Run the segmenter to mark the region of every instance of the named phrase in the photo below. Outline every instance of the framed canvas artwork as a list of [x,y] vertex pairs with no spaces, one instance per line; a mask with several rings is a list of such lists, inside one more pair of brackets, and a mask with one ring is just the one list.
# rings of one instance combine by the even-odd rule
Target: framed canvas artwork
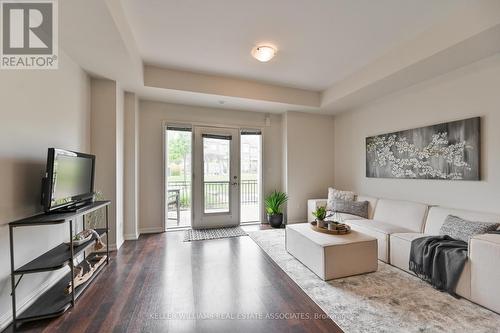
[[431,179],[454,180],[480,180],[480,117],[468,119],[379,135],[366,138],[366,176],[373,178]]

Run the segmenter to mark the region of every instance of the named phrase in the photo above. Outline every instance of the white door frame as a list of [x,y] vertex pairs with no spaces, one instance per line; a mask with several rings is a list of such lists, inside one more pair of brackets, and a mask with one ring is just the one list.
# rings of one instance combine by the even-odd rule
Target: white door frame
[[[210,228],[236,226],[240,224],[240,188],[239,184],[240,178],[240,162],[239,129],[228,127],[208,127],[197,126],[193,127],[194,139],[193,182],[193,215],[192,228],[196,229],[203,228]],[[229,208],[228,212],[221,212],[205,213],[204,204],[204,163],[203,159],[204,155],[203,146],[203,134],[230,136],[230,156],[229,161],[230,165],[229,176]]]
[[[163,209],[162,210],[162,230],[166,230],[167,223],[166,222],[168,208],[166,204],[167,186],[167,149],[168,145],[167,140],[167,127],[169,126],[192,127],[192,159],[190,160],[194,161],[194,127],[199,126],[215,128],[233,128],[238,130],[238,141],[240,138],[239,130],[251,128],[261,130],[261,176],[259,181],[260,183],[260,205],[261,211],[259,215],[261,222],[266,221],[266,215],[264,207],[264,186],[266,177],[265,176],[265,149],[264,145],[266,134],[266,127],[264,126],[245,124],[217,124],[202,122],[196,122],[171,119],[172,120],[163,120],[161,128],[162,129],[163,157],[162,174],[163,178],[162,180],[163,184],[162,193],[161,193]],[[194,219],[193,185],[191,187],[191,196],[192,200],[191,205],[191,224],[193,223]],[[192,176],[194,173],[194,163],[192,163],[191,168]]]

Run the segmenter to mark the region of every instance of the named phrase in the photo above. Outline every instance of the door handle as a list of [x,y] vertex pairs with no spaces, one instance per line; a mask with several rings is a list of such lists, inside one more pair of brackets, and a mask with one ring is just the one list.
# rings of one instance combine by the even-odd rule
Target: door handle
[[232,183],[231,184],[231,185],[235,185],[235,186],[239,184],[238,182],[234,182]]

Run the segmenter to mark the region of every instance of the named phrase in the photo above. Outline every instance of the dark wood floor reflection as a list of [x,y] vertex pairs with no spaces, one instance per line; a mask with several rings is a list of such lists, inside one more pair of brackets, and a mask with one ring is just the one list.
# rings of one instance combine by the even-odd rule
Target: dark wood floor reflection
[[[59,318],[21,326],[19,331],[28,332],[222,332],[342,332],[324,313],[249,237],[243,237],[206,241],[182,242],[183,231],[141,236],[138,241],[127,241],[109,265],[82,297],[74,308]],[[11,326],[7,331],[12,332]]]

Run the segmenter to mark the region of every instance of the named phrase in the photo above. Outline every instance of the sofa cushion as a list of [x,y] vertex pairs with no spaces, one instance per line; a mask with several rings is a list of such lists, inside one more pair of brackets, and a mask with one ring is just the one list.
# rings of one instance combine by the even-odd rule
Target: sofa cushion
[[452,215],[471,221],[475,221],[495,223],[500,223],[500,216],[496,214],[484,213],[472,211],[456,209],[441,207],[432,207],[429,209],[429,213],[426,220],[424,233],[432,235],[439,235],[440,229],[448,215]]
[[342,219],[343,221],[350,220],[362,220],[365,218],[356,215],[345,213],[338,213],[338,214]]
[[471,267],[471,300],[492,310],[500,313],[500,266],[497,261],[500,257],[500,235],[496,234],[485,234],[472,237],[470,243],[469,247]]
[[340,200],[336,199],[332,201],[332,211],[336,211],[341,213],[345,213],[354,215],[359,216],[366,219],[368,218],[368,209],[369,201],[352,201]]
[[[430,236],[422,233],[395,233],[390,235],[390,264],[406,271],[411,274],[414,274],[409,269],[409,259],[412,239],[413,240],[421,237]],[[456,293],[461,296],[466,298],[470,298],[471,288],[471,263],[469,259],[465,265],[456,288]]]
[[411,242],[415,239],[426,236],[425,234],[421,233],[415,233],[397,233],[391,234],[390,241],[390,260],[391,264],[399,268],[411,273],[409,269],[409,257]]
[[396,225],[413,232],[422,232],[424,228],[424,222],[426,217],[428,206],[424,204],[414,202],[395,200],[383,199],[379,199],[375,211],[373,219],[379,221],[394,225]]
[[346,221],[346,223],[378,231],[379,232],[384,233],[389,235],[395,233],[401,233],[412,232],[409,229],[393,224],[386,223],[381,221],[364,219],[362,220],[356,220]]
[[469,221],[453,215],[448,215],[440,229],[440,235],[447,235],[455,239],[461,240],[468,243],[470,238],[476,235],[483,234],[487,233],[487,232],[496,230],[500,225],[499,223]]
[[389,244],[390,234],[396,232],[409,232],[410,230],[404,228],[378,221],[370,220],[348,220],[344,222],[351,226],[352,229],[371,236],[377,238],[378,248],[378,259],[388,263],[390,262],[389,253]]
[[367,196],[359,195],[356,197],[356,201],[368,201],[368,219],[373,219],[374,211],[375,211],[378,200],[378,198]]
[[341,200],[354,201],[355,199],[355,193],[351,191],[348,191],[338,190],[334,188],[330,187],[328,189],[327,210],[333,210],[333,201],[336,200]]
[[409,233],[397,233],[391,234],[391,237],[399,238],[406,241],[410,242],[414,240],[415,239],[427,236],[430,236],[422,233],[417,233],[411,232]]

